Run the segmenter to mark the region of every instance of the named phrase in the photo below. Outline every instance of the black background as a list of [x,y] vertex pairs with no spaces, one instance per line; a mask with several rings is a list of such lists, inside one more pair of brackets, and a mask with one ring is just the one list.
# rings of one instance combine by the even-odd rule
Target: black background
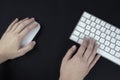
[[[14,60],[8,61],[0,65],[0,80],[58,80],[59,76],[59,70],[61,62],[61,61],[67,50],[69,48],[74,44],[76,44],[69,40],[69,37],[75,26],[80,17],[84,10],[110,23],[119,27],[120,25],[120,1],[118,0],[18,0],[0,0],[0,37],[4,33],[7,28],[8,25],[17,17],[21,19],[25,18],[26,17],[35,17],[37,21],[41,24],[42,27],[35,39],[37,43],[37,44],[34,49],[24,56],[16,59]],[[103,58],[101,58],[86,78],[85,80],[120,80],[120,67],[117,65]]]

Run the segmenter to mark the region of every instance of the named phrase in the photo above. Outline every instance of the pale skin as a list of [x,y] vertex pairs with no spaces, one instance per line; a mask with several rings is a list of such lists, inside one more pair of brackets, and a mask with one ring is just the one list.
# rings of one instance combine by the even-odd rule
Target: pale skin
[[[96,53],[98,46],[95,42],[96,41],[92,39],[89,41],[89,39],[87,38],[85,38],[81,46],[78,50],[75,55],[72,54],[76,51],[76,47],[75,45],[70,48],[67,52],[65,56],[62,61],[60,72],[60,75],[59,80],[83,80],[85,77],[93,67],[98,60],[99,60],[100,56],[101,55],[97,55]],[[18,20],[17,17],[10,25],[7,29],[3,35],[0,40],[0,64],[10,59],[14,59],[20,57],[24,55],[28,52],[33,49],[36,43],[34,42],[36,41],[31,41],[28,45],[24,46],[21,46],[21,43],[24,37],[33,29],[39,24],[35,23],[34,24],[35,20],[34,18],[26,18],[22,20]],[[88,45],[88,40],[89,42],[89,44]]]
[[85,38],[81,46],[78,50],[74,56],[73,57],[73,53],[76,51],[76,47],[75,45],[70,48],[63,59],[61,66],[60,72],[60,76],[59,80],[83,80],[85,77],[93,67],[98,60],[99,60],[100,56],[101,55],[96,55],[96,53],[98,46],[95,42],[96,41],[92,39],[89,41],[89,45],[88,42],[89,39],[87,38]]
[[35,45],[35,41],[30,42],[29,44],[23,47],[21,47],[21,43],[23,39],[27,34],[27,33],[37,26],[39,24],[33,23],[35,22],[34,18],[29,19],[27,18],[24,19],[19,21],[17,18],[10,24],[10,25],[3,35],[1,39],[0,40],[0,63],[2,63],[7,60],[12,59],[14,59],[18,57],[22,56],[32,49]]

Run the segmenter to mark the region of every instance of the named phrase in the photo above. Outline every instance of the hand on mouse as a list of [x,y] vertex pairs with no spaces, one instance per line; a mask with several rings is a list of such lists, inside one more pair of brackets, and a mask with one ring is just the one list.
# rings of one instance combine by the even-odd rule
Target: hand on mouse
[[1,39],[0,40],[0,63],[1,63],[9,59],[12,59],[22,56],[29,51],[35,46],[35,41],[33,41],[27,45],[23,47],[21,47],[21,43],[23,39],[27,34],[27,33],[37,26],[39,24],[35,23],[33,22],[35,22],[34,18],[28,19],[30,18],[26,18],[22,20],[20,20],[20,21],[16,18],[10,25],[6,31],[3,35]]
[[88,38],[85,38],[81,46],[78,50],[74,56],[73,57],[73,53],[76,51],[76,47],[75,45],[70,48],[63,59],[61,66],[60,72],[60,76],[59,80],[83,80],[85,77],[93,67],[98,60],[99,60],[100,56],[101,55],[97,55],[96,53],[98,46],[95,42],[95,40],[91,39],[90,40],[88,45]]

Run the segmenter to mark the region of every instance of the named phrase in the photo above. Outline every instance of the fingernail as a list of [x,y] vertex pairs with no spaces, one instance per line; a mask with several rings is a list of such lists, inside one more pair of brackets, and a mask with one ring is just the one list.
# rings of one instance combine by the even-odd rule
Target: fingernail
[[76,47],[76,45],[74,45],[73,44],[72,49],[75,49]]
[[31,20],[36,20],[33,18],[31,18]]
[[33,41],[33,45],[37,44],[35,43],[37,42]]
[[27,16],[25,19],[29,19]]
[[15,20],[18,20],[18,18],[15,18]]

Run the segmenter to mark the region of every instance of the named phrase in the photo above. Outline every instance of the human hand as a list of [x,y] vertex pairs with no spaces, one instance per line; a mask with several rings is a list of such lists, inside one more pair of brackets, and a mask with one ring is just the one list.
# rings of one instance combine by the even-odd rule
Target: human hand
[[23,39],[29,32],[30,31],[38,25],[37,22],[36,24],[34,18],[28,19],[30,18],[26,18],[22,20],[18,21],[17,17],[10,25],[6,31],[3,35],[1,39],[0,40],[0,63],[1,63],[9,59],[12,59],[22,56],[29,51],[35,46],[35,41],[30,42],[28,45],[21,47],[21,43]]
[[[59,80],[83,80],[85,77],[93,67],[98,60],[99,60],[100,56],[101,55],[96,55],[96,53],[98,46],[95,42],[95,40],[91,39],[90,38],[90,42],[88,39],[89,38],[85,38],[81,46],[78,50],[75,55],[72,54],[76,51],[76,47],[75,45],[70,48],[63,59],[61,66],[60,72],[60,76]],[[89,45],[88,42],[88,40],[89,41]]]

